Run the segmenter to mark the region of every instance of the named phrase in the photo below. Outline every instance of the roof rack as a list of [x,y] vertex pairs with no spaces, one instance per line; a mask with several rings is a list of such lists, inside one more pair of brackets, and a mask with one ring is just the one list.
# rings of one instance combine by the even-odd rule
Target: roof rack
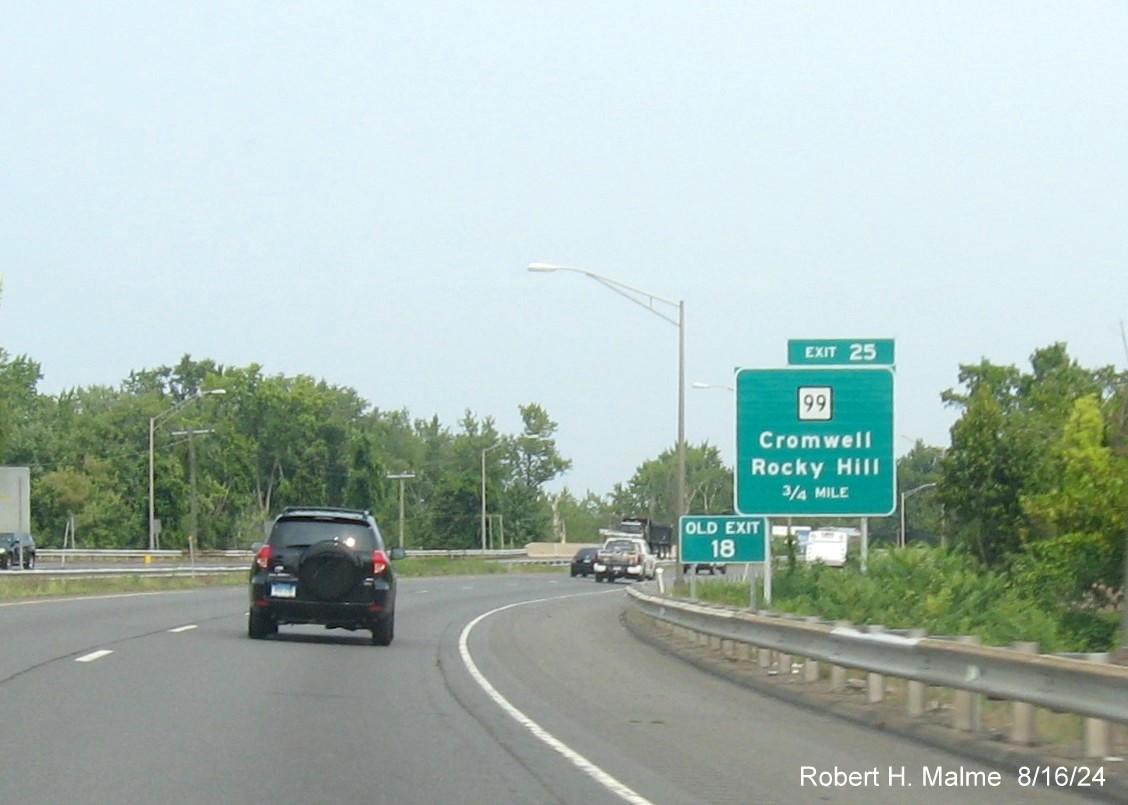
[[288,514],[296,512],[320,512],[333,513],[352,514],[364,516],[370,516],[371,512],[368,510],[349,508],[325,506],[288,506],[283,509],[283,514]]

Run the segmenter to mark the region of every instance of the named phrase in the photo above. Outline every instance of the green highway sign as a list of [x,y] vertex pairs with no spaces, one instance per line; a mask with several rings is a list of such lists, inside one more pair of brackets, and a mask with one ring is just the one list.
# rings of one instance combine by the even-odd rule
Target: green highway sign
[[697,515],[687,515],[679,518],[679,561],[692,564],[718,563],[754,563],[763,562],[765,558],[765,540],[770,528],[766,518],[728,515],[715,516]]
[[810,368],[739,370],[736,375],[736,465],[734,473],[735,510],[742,514],[768,516],[889,516],[895,509],[896,468],[894,459],[893,370],[888,367],[863,368]]
[[788,364],[794,366],[810,365],[863,366],[892,366],[894,362],[894,339],[796,339],[788,341]]

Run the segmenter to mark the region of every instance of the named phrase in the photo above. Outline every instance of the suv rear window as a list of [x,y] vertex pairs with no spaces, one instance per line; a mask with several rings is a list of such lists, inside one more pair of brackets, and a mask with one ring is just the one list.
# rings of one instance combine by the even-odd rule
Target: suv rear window
[[378,548],[374,531],[365,524],[361,522],[303,518],[301,519],[281,519],[276,522],[271,532],[269,541],[272,546],[279,548],[291,548],[306,547],[325,541],[337,541],[357,551],[370,552]]

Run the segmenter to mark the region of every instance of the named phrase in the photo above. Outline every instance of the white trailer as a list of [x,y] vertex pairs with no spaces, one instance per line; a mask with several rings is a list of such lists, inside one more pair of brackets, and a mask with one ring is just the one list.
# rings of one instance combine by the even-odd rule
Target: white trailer
[[30,469],[25,467],[0,466],[0,533],[30,533]]
[[842,567],[846,564],[849,542],[849,535],[846,531],[826,529],[810,530],[806,543],[805,559],[808,563],[821,562],[830,567]]

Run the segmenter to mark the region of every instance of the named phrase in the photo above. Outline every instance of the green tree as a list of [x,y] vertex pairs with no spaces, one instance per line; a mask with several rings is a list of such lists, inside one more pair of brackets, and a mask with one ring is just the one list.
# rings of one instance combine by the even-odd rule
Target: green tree
[[598,529],[614,525],[615,521],[614,515],[606,499],[588,490],[583,499],[578,499],[567,487],[558,493],[548,496],[553,522],[552,539],[566,542],[585,543],[599,543]]
[[1058,583],[1056,593],[1067,601],[1075,601],[1098,585],[1113,587],[1120,585],[1124,550],[1123,535],[1127,526],[1124,503],[1128,488],[1125,462],[1115,456],[1105,441],[1106,426],[1096,396],[1085,396],[1074,401],[1073,410],[1053,451],[1052,474],[1048,489],[1024,497],[1022,502],[1031,524],[1030,540],[1039,542],[1032,551],[1039,560],[1053,560],[1054,572],[1067,581],[1065,590]]
[[[921,440],[917,440],[911,450],[897,460],[897,506],[901,506],[902,494],[929,484],[938,484],[940,477],[940,466],[944,453],[943,448],[927,445]],[[932,544],[941,543],[944,509],[933,489],[921,489],[917,493],[908,498],[905,511],[906,543],[922,541]],[[888,545],[897,545],[900,537],[901,512],[899,508],[892,516],[869,520],[869,538],[871,544],[884,543]]]
[[25,356],[11,357],[0,347],[0,449],[7,463],[23,465],[31,464],[37,438],[41,435],[38,427],[42,402],[37,392],[37,386],[42,377],[40,365]]
[[[667,523],[675,523],[680,514],[676,509],[677,457],[676,448],[663,451],[656,459],[648,460],[638,467],[626,485],[616,484],[611,493],[611,506],[619,517],[640,516]],[[724,465],[717,448],[706,443],[686,446],[686,481],[688,513],[701,514],[727,513],[732,511],[732,470]]]
[[944,507],[958,544],[964,544],[991,566],[1003,564],[1030,539],[1032,523],[1022,501],[1052,489],[1056,476],[1052,450],[1071,412],[1074,401],[1090,394],[1107,401],[1123,379],[1110,367],[1087,371],[1070,359],[1063,343],[1035,351],[1031,357],[1032,372],[1024,373],[1013,367],[994,366],[985,360],[974,366],[961,366],[959,378],[966,391],[949,390],[942,395],[945,402],[963,409],[961,417],[952,428],[952,443],[941,462],[941,478],[937,499]]
[[504,486],[502,520],[506,541],[512,544],[551,540],[553,535],[551,505],[543,489],[544,485],[568,469],[572,464],[559,454],[553,438],[558,426],[539,405],[531,404],[518,407],[523,423],[522,433],[507,445],[500,465],[509,469],[509,476]]

